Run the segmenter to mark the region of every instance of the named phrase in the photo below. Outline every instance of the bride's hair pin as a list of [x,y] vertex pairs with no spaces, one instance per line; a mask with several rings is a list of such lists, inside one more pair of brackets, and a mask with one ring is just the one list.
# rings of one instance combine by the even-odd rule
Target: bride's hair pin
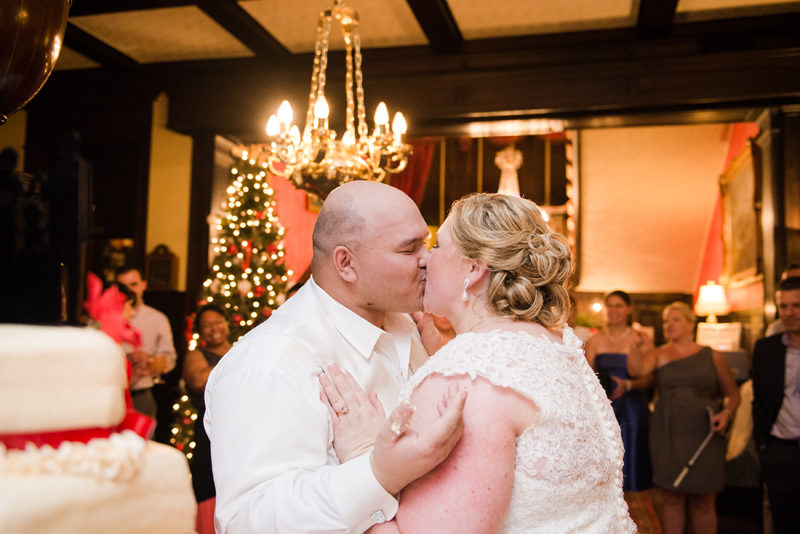
[[462,301],[467,301],[468,299],[467,288],[469,284],[469,278],[466,278],[464,282],[464,286],[461,298]]

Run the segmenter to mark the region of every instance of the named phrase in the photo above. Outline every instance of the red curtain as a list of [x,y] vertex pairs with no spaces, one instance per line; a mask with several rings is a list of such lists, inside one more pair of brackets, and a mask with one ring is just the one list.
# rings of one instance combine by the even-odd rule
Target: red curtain
[[391,176],[391,184],[405,193],[419,206],[423,198],[436,143],[428,140],[409,140],[408,143],[412,146],[413,150],[408,162],[406,169],[402,172]]

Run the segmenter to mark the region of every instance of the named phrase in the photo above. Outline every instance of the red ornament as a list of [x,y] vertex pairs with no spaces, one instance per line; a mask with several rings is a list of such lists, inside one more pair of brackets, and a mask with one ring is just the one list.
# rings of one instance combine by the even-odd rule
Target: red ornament
[[180,451],[182,451],[184,447],[182,443],[176,443],[176,448]]
[[195,317],[195,313],[192,313],[187,319],[187,327],[184,333],[185,338],[187,342],[190,342],[193,336],[193,324]]
[[236,245],[232,244],[227,247],[227,252],[230,254],[234,254],[236,253],[238,249],[237,249]]
[[265,218],[265,215],[263,211],[255,211],[256,219],[260,220]]
[[183,420],[183,424],[187,424],[187,426],[190,422],[190,419],[188,418],[184,418]]
[[254,291],[254,294],[258,297],[260,297],[264,295],[265,294],[265,290],[263,286],[257,286]]
[[271,308],[265,308],[263,312],[263,314],[267,317],[271,316],[271,315],[273,311]]
[[277,247],[274,243],[267,246],[267,250],[270,254],[274,254],[277,250]]
[[236,315],[233,316],[233,320],[237,323],[241,322],[243,319],[241,315],[236,314]]

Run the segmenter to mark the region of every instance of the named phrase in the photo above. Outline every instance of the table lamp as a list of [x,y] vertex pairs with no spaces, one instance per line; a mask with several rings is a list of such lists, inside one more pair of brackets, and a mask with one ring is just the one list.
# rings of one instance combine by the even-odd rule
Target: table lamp
[[716,315],[723,315],[730,312],[730,306],[725,293],[724,287],[717,285],[714,281],[710,281],[700,288],[699,295],[694,307],[695,313],[699,316],[707,316],[707,323],[717,323],[717,319]]

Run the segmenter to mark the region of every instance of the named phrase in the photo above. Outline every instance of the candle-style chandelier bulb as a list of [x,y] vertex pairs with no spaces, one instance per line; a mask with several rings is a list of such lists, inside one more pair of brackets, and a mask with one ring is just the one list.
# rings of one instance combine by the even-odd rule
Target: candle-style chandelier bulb
[[266,130],[268,136],[277,136],[280,132],[280,123],[275,115],[272,115],[269,120],[267,124]]
[[293,116],[291,106],[288,101],[284,100],[281,104],[278,111],[277,120],[282,124],[288,125],[291,124]]
[[320,119],[324,119],[329,117],[329,107],[326,99],[324,95],[320,95],[318,98],[314,108],[314,113],[315,117]]
[[300,142],[300,134],[299,129],[296,124],[292,126],[289,132],[289,135],[295,145],[298,145]]
[[407,124],[401,112],[397,112],[394,117],[392,124],[392,129],[393,133],[398,134],[405,134],[407,130]]
[[376,125],[387,125],[389,122],[389,117],[387,108],[384,102],[380,102],[377,108],[375,113],[374,120]]
[[350,130],[347,130],[344,134],[342,140],[342,142],[346,145],[350,146],[354,145],[356,140],[354,132]]

